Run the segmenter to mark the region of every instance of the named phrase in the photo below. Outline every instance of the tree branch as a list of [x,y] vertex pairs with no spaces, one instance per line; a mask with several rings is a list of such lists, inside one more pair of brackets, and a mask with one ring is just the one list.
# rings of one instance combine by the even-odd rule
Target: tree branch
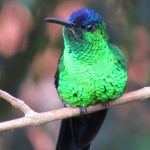
[[[2,98],[24,113],[25,116],[21,118],[3,122],[0,123],[0,131],[3,131],[18,128],[30,126],[40,125],[41,124],[56,120],[58,120],[80,115],[80,110],[77,108],[63,108],[56,110],[46,112],[38,113],[36,112],[32,109],[26,104],[21,100],[12,96],[4,91],[0,90],[0,97]],[[132,92],[122,95],[122,96],[114,101],[109,102],[109,106],[107,106],[104,108],[102,105],[98,104],[87,107],[87,114],[89,114],[99,110],[104,110],[102,109],[110,108],[114,106],[122,105],[128,103],[134,102],[137,101],[141,101],[145,99],[150,98],[150,87],[145,87],[145,88]]]
[[24,113],[25,115],[29,113],[29,114],[33,112],[33,111],[28,105],[24,103],[25,102],[21,100],[17,98],[16,98],[4,91],[0,90],[0,98],[2,98],[12,105],[14,107],[18,109]]

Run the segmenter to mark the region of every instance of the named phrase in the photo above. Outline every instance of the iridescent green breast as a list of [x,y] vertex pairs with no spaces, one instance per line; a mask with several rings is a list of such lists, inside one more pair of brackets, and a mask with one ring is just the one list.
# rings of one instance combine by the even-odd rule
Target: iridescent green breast
[[[106,56],[99,58],[98,54],[96,59],[91,58],[93,57],[89,57],[89,60],[82,58],[82,62],[79,58],[74,59],[64,53],[60,61],[59,68],[59,82],[58,89],[57,89],[62,100],[75,107],[78,106],[86,106],[100,102],[104,103],[115,99],[121,95],[124,90],[124,88],[126,84],[127,77],[125,61],[123,54],[119,51],[119,54],[117,48],[113,46],[111,46],[111,50],[107,50],[107,53],[106,53],[102,55],[107,55],[107,58]],[[117,56],[116,54],[117,51]]]

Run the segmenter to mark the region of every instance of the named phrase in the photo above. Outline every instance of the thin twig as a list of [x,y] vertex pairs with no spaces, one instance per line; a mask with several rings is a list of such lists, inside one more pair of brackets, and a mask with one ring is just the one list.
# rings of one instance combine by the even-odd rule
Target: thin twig
[[2,98],[8,102],[14,107],[18,109],[24,113],[25,115],[28,114],[35,112],[28,106],[28,105],[24,103],[24,101],[14,97],[8,93],[2,90],[0,90],[0,97]]
[[[34,111],[20,99],[17,99],[9,94],[3,91],[0,91],[0,97],[5,99],[6,100],[14,106],[25,113],[25,116],[21,118],[8,121],[7,121],[0,123],[0,131],[8,130],[18,128],[30,126],[38,125],[52,121],[57,120],[63,119],[75,116],[79,116],[80,114],[80,110],[77,108],[63,108],[56,110],[40,113],[38,113]],[[145,88],[132,92],[122,95],[122,96],[114,101],[110,102],[109,106],[107,108],[133,102],[137,101],[141,101],[145,99],[150,98],[150,87],[145,87]],[[98,104],[90,106],[87,109],[87,114],[93,113],[94,112],[100,110],[107,109],[102,106],[103,105]]]

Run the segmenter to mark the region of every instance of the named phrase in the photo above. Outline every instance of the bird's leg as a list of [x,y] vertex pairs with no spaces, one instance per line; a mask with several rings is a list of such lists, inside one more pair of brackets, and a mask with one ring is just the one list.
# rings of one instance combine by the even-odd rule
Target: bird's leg
[[[87,110],[86,107],[80,106],[78,106],[78,107],[80,111],[80,115],[82,116],[86,114],[87,114]],[[72,107],[66,102],[63,103],[65,108],[67,108]]]
[[108,102],[104,102],[100,103],[102,107],[102,108],[107,109],[109,105],[109,100]]
[[65,108],[72,107],[66,102],[63,103]]
[[87,110],[86,107],[80,106],[77,107],[80,109],[80,115],[82,116],[87,114]]

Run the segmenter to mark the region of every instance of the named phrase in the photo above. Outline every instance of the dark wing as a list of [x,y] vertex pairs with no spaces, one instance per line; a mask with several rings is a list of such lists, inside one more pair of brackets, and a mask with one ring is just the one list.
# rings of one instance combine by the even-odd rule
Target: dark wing
[[62,52],[58,61],[57,66],[57,70],[54,76],[54,80],[55,78],[54,83],[54,84],[57,90],[59,83],[59,70],[58,66],[61,60],[63,53],[64,52]]
[[58,87],[59,81],[59,72],[58,67],[54,77],[55,81],[54,79],[54,84],[57,90]]

